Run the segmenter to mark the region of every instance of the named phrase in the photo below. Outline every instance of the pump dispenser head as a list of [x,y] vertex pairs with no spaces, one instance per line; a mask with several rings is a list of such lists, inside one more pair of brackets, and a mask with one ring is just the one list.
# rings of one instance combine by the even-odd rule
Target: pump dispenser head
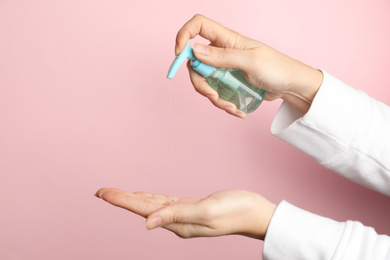
[[190,59],[191,61],[191,65],[195,71],[196,71],[202,75],[202,76],[207,77],[214,71],[215,67],[205,64],[199,61],[195,56],[193,52],[193,50],[189,45],[189,41],[186,46],[182,52],[177,56],[176,57],[172,63],[168,72],[167,78],[169,79],[174,77],[177,71],[181,65],[186,59]]

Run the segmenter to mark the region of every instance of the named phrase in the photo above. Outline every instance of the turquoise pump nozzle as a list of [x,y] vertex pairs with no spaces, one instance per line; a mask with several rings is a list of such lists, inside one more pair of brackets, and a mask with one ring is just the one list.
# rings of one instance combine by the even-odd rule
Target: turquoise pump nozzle
[[187,44],[183,51],[177,56],[175,58],[170,67],[167,77],[169,79],[174,77],[177,71],[181,65],[186,59],[190,59],[191,61],[191,65],[195,71],[196,71],[202,75],[202,76],[207,77],[214,71],[215,67],[205,64],[199,61],[195,56],[193,52],[193,49],[189,46],[189,42],[187,42]]
[[234,104],[238,109],[246,113],[251,113],[260,106],[266,94],[265,90],[253,86],[247,81],[242,72],[236,69],[231,69],[217,68],[203,63],[196,58],[193,51],[188,42],[182,53],[176,56],[169,69],[167,77],[168,79],[173,78],[181,65],[186,59],[191,60],[190,63],[194,70],[204,77],[209,86],[217,92],[219,97]]

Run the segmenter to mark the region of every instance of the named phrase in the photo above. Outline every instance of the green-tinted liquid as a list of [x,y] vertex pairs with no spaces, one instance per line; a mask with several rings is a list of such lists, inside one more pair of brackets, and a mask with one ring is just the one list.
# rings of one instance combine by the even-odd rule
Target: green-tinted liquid
[[264,99],[266,92],[265,90],[252,86],[245,78],[242,73],[238,70],[216,68],[210,76],[205,79],[211,87],[218,92],[220,98],[224,99],[236,105],[236,107],[246,113],[250,113],[257,109],[260,105]]

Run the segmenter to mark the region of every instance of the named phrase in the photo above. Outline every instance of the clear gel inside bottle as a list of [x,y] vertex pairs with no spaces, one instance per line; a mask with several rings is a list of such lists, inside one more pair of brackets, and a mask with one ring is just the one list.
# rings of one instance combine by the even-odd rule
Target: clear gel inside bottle
[[266,92],[265,90],[258,88],[253,86],[246,80],[241,71],[229,69],[215,68],[213,72],[205,79],[211,87],[219,93],[219,97],[232,103],[236,105],[237,109],[238,109],[246,113],[250,113],[257,109],[260,105],[264,99]]

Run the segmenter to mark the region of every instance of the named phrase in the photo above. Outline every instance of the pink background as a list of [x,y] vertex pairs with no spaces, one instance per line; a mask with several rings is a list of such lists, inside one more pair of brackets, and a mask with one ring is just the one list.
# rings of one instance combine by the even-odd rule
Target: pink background
[[[262,242],[239,236],[183,240],[162,229],[145,231],[143,218],[106,204],[93,196],[98,188],[106,186],[132,191],[142,190],[186,197],[204,197],[217,190],[237,188],[258,192],[276,203],[284,199],[307,210],[341,221],[358,220],[382,233],[390,234],[390,199],[361,187],[317,165],[314,160],[270,134],[270,123],[281,101],[266,102],[243,122],[217,109],[193,90],[184,65],[170,83],[165,77],[174,55],[174,41],[177,30],[196,13],[201,13],[243,34],[264,42],[312,66],[322,68],[356,88],[362,89],[381,101],[390,104],[389,72],[390,64],[390,2],[386,0],[371,1],[351,0],[298,0],[292,1],[270,0],[210,1],[58,0],[0,0],[0,259],[261,259]],[[170,105],[169,83],[173,100]],[[170,106],[172,110],[172,123],[170,123]]]

